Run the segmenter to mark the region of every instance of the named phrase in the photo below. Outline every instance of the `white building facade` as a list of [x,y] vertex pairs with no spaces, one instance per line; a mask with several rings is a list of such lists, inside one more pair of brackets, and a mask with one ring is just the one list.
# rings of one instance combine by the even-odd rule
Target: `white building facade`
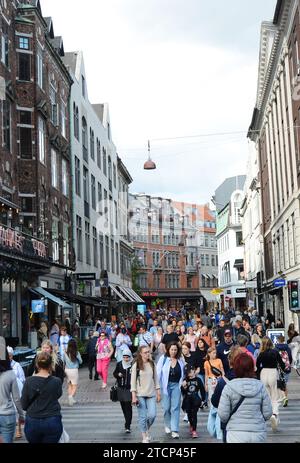
[[244,199],[244,192],[241,190],[236,190],[232,193],[230,201],[217,215],[217,233],[216,233],[218,253],[218,275],[219,285],[223,290],[221,300],[225,307],[232,307],[236,309],[243,309],[246,305],[246,292],[244,276],[244,251],[242,237],[242,226],[240,214],[240,210]]
[[[249,133],[249,137],[255,142],[259,160],[259,176],[258,180],[261,185],[261,209],[262,213],[261,240],[263,242],[264,264],[260,294],[264,310],[270,309],[274,316],[283,319],[286,329],[291,321],[298,325],[297,313],[290,310],[289,281],[300,281],[300,214],[299,201],[300,187],[299,176],[300,172],[299,129],[300,124],[299,103],[300,50],[298,37],[300,29],[299,18],[299,2],[295,0],[277,1],[273,23],[262,23],[257,98]],[[284,287],[276,287],[276,282],[279,278],[285,281]]]
[[[116,285],[121,284],[120,256],[120,227],[126,230],[126,213],[124,217],[124,205],[123,196],[128,196],[128,185],[132,180],[129,174],[121,184],[118,169],[118,158],[116,148],[112,140],[108,104],[91,104],[88,98],[87,85],[83,56],[82,52],[72,52],[65,55],[64,61],[74,81],[71,92],[71,140],[73,187],[73,226],[74,246],[76,257],[76,294],[87,296],[100,296],[100,282],[106,274],[113,294]],[[122,221],[120,221],[120,207],[122,207]],[[125,302],[129,298],[122,294],[122,298]],[[130,287],[130,277],[125,281]]]

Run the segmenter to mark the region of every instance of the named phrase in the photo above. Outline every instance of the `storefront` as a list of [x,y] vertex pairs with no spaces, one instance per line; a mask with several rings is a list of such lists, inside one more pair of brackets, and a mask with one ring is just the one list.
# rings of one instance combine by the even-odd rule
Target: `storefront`
[[35,284],[40,275],[49,271],[50,265],[47,255],[47,250],[45,244],[38,240],[17,230],[11,228],[2,224],[0,227],[0,335],[4,336],[9,342],[13,338],[12,342],[27,345],[28,343],[28,334],[30,330],[30,300],[28,294],[28,287]]
[[201,303],[203,303],[203,298],[199,290],[186,290],[178,289],[180,290],[173,289],[171,292],[169,289],[163,290],[164,289],[153,292],[151,291],[144,291],[140,294],[146,303],[148,308],[153,308],[156,304],[167,309],[171,307],[179,309],[184,305],[193,308],[200,309]]

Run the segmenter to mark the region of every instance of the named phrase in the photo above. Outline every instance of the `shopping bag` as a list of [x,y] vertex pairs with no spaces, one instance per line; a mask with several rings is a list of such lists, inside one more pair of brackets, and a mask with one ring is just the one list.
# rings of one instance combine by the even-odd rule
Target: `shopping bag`
[[67,432],[66,431],[64,427],[62,433],[60,440],[59,439],[59,443],[69,443],[70,439],[70,438]]

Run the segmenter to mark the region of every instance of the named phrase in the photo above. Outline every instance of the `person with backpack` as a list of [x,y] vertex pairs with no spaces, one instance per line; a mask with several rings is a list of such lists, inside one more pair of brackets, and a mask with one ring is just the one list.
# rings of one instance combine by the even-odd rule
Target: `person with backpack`
[[225,438],[224,441],[230,443],[261,443],[265,442],[267,437],[266,422],[272,415],[272,404],[264,384],[256,378],[253,361],[249,355],[245,353],[240,353],[234,360],[233,367],[235,378],[230,380],[224,388],[218,406],[218,412]]
[[275,347],[278,350],[282,360],[285,364],[284,375],[285,380],[286,388],[284,392],[283,407],[287,407],[288,403],[288,392],[287,385],[291,371],[292,359],[292,354],[290,349],[288,345],[285,341],[284,336],[279,336],[278,338],[278,342]]
[[156,402],[159,403],[161,399],[160,392],[160,387],[155,364],[151,358],[150,346],[145,345],[139,348],[135,363],[133,364],[131,374],[131,382],[132,404],[137,406],[139,427],[142,434],[142,443],[149,443],[151,439],[149,434],[149,430],[156,418]]
[[173,341],[166,346],[166,354],[160,358],[157,364],[157,375],[161,386],[162,394],[162,400],[164,412],[164,416],[165,430],[166,434],[170,434],[174,439],[179,437],[180,403],[181,405],[181,385],[185,375],[184,370],[185,362],[181,355],[181,348],[178,343]]

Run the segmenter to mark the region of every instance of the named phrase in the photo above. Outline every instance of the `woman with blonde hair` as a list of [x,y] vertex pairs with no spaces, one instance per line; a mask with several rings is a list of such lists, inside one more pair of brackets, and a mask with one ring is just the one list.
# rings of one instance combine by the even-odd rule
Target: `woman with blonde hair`
[[271,425],[274,432],[276,431],[279,423],[279,408],[278,404],[279,396],[279,392],[277,388],[278,367],[284,371],[285,369],[285,365],[280,355],[278,350],[274,348],[272,341],[268,337],[264,337],[260,348],[260,352],[258,356],[256,361],[257,371],[257,378],[260,379],[265,386],[269,394],[272,403],[272,407],[273,413],[271,419]]
[[80,354],[77,348],[77,342],[72,338],[68,343],[67,352],[66,350],[64,359],[65,363],[65,372],[67,377],[68,387],[68,402],[71,407],[75,402],[74,397],[76,393],[78,382],[78,371],[79,367],[82,363],[82,359]]
[[65,374],[63,361],[61,359],[56,353],[50,340],[44,340],[41,346],[41,349],[34,358],[31,364],[28,368],[27,373],[28,376],[31,376],[34,372],[35,374],[38,372],[37,361],[37,357],[38,353],[43,352],[44,352],[48,353],[51,357],[52,361],[52,376],[58,377],[61,381],[63,384]]

